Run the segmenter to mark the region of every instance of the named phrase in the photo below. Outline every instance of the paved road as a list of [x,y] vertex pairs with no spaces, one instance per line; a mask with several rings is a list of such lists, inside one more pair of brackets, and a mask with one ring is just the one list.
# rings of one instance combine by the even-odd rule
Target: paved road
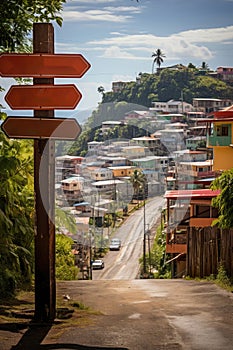
[[63,282],[58,284],[58,297],[68,293],[73,300],[82,302],[101,313],[91,315],[91,320],[67,328],[56,330],[56,325],[51,328],[39,327],[28,329],[13,327],[15,328],[0,327],[0,350],[68,350],[73,349],[77,350],[94,349],[155,350],[233,350],[233,294],[224,291],[209,282],[203,282],[180,280],[151,280],[107,281],[83,281]]
[[[118,233],[123,242],[123,246],[121,252],[110,252],[105,258],[106,270],[100,271],[93,271],[94,280],[87,281],[83,280],[68,282],[59,282],[57,288],[57,296],[59,300],[64,294],[70,294],[71,300],[81,302],[99,312],[91,315],[88,321],[81,321],[78,326],[75,322],[68,327],[47,326],[28,327],[28,323],[6,324],[0,323],[0,350],[69,350],[104,349],[133,350],[233,350],[233,294],[225,291],[210,282],[203,282],[180,280],[151,280],[135,279],[138,263],[138,258],[142,253],[143,222],[143,208],[133,217],[129,217]],[[147,204],[146,211],[146,221],[152,223],[159,218],[159,207],[162,203],[159,198],[156,206]]]
[[[104,313],[93,326],[83,329],[79,332],[78,343],[90,346],[110,347],[134,350],[156,350],[160,349],[175,350],[233,350],[233,295],[222,290],[211,283],[180,280],[134,280],[132,281],[97,281],[80,283],[77,289],[78,295],[84,303],[100,310]],[[77,330],[73,329],[71,340],[77,334]],[[67,342],[69,337],[64,334],[61,339]]]
[[161,207],[163,207],[165,201],[163,197],[156,197],[146,202],[145,208],[143,207],[136,211],[130,216],[127,219],[121,227],[116,231],[114,236],[120,238],[122,242],[122,246],[120,251],[111,251],[104,257],[105,267],[104,269],[100,271],[94,270],[92,274],[93,280],[128,280],[136,278],[139,273],[139,258],[142,257],[143,251],[144,223],[145,218],[145,227],[147,231],[150,228],[160,219],[161,211]]

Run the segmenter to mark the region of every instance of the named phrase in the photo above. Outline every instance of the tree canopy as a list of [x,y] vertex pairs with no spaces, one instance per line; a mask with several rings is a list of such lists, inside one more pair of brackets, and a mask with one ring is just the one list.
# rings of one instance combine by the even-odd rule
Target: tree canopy
[[[0,195],[0,291],[1,298],[8,294],[14,294],[16,290],[26,285],[30,285],[32,279],[34,260],[34,202],[33,179],[33,142],[29,140],[12,140],[7,138],[1,130],[0,133],[0,163],[1,171],[0,178],[1,182]],[[30,34],[34,22],[46,22],[55,21],[61,26],[62,20],[60,13],[64,0],[1,0],[0,5],[0,52],[27,52],[31,50]],[[6,119],[5,113],[0,112],[0,119]]]
[[171,70],[164,68],[159,75],[144,73],[140,73],[140,78],[136,81],[125,82],[124,86],[122,90],[114,93],[113,91],[105,92],[102,99],[102,103],[118,102],[123,101],[127,101],[128,103],[140,105],[146,107],[151,107],[153,101],[162,101],[166,102],[172,99],[177,100],[181,99],[181,93],[183,90],[183,97],[185,102],[192,103],[193,98],[216,98],[231,99],[233,94],[233,88],[232,84],[224,82],[221,80],[210,76],[206,73],[201,72],[197,69],[189,68],[185,68],[177,70]]
[[30,50],[30,33],[35,22],[48,22],[55,21],[58,25],[62,26],[62,18],[60,14],[62,10],[62,6],[67,0],[7,0],[1,0],[0,5],[0,51],[15,52],[22,52]]
[[212,203],[214,207],[218,208],[219,213],[219,217],[218,218],[214,223],[220,227],[223,228],[233,228],[233,169],[232,169],[224,171],[219,177],[218,177],[212,182],[211,187],[214,190],[218,189],[222,192],[216,197],[212,200]]

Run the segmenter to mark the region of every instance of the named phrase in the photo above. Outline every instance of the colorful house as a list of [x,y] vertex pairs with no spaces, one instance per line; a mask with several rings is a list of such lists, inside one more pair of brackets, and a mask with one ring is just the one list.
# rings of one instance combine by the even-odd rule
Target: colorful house
[[213,148],[213,171],[222,171],[227,170],[233,167],[233,105],[231,107],[214,113],[214,119],[208,122],[207,137],[207,147]]
[[172,278],[181,277],[186,274],[186,266],[188,250],[187,247],[187,239],[188,229],[191,227],[210,227],[215,219],[218,217],[217,209],[212,207],[212,199],[220,194],[220,190],[202,189],[197,190],[173,190],[165,192],[165,198],[167,202],[166,219],[165,229],[166,237],[166,253],[170,255],[170,261],[172,268]]

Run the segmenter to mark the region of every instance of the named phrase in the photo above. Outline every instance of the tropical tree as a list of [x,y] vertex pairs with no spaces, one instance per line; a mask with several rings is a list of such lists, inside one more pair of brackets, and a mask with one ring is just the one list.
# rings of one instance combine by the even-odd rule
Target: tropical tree
[[201,69],[204,70],[208,71],[209,70],[209,66],[208,65],[206,62],[202,62]]
[[139,196],[140,192],[143,193],[143,197],[145,198],[145,197],[146,177],[142,170],[135,169],[133,173],[130,178],[130,181],[133,187],[134,195],[133,193],[133,198],[135,198],[138,200],[139,200]]
[[187,67],[190,69],[197,69],[195,65],[193,63],[189,63]]
[[73,280],[77,279],[78,273],[78,268],[75,264],[75,257],[73,253],[72,252],[72,246],[73,240],[69,237],[63,234],[60,233],[56,235],[56,278],[60,280]]
[[151,57],[155,59],[153,59],[152,68],[152,75],[154,72],[154,68],[155,62],[160,69],[161,63],[163,63],[163,58],[166,57],[164,53],[160,50],[162,49],[158,49],[154,52],[153,52]]
[[0,179],[1,183],[0,194],[0,263],[1,267],[0,272],[0,294],[2,297],[8,294],[14,294],[15,290],[26,284],[30,285],[33,267],[33,248],[34,230],[33,215],[34,211],[33,182],[33,149],[31,141],[22,141],[10,140],[0,131],[0,141],[1,145],[0,152],[0,166],[1,170]]
[[[34,217],[33,169],[33,145],[32,141],[26,140],[10,140],[0,130],[0,163],[1,171],[0,178],[1,182],[0,195],[0,293],[2,298],[8,294],[14,294],[17,289],[22,288],[25,284],[30,285],[33,271],[33,265]],[[62,5],[66,0],[19,0],[1,0],[0,5],[0,52],[29,52],[31,48],[30,34],[34,22],[49,22],[55,20],[60,26],[63,20],[59,14],[62,9]],[[7,116],[1,112],[0,119],[4,119]]]
[[1,0],[0,5],[0,51],[15,52],[22,52],[30,50],[31,43],[30,40],[30,34],[34,22],[46,22],[55,21],[58,25],[62,26],[62,17],[59,15],[62,10],[62,5],[67,1],[65,0],[25,0]]
[[215,224],[222,228],[233,228],[233,169],[232,169],[224,171],[219,177],[218,177],[213,181],[211,185],[211,189],[215,190],[217,189],[221,191],[219,195],[212,200],[212,202],[213,206],[217,208],[219,213],[219,218],[214,221],[214,225]]
[[103,86],[99,86],[97,90],[97,91],[103,95],[105,91],[104,87]]

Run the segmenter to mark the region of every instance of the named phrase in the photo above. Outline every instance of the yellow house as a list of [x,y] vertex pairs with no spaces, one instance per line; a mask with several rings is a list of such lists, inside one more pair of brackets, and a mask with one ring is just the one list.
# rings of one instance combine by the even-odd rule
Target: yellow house
[[112,170],[113,176],[115,178],[128,177],[132,176],[135,170],[139,170],[139,168],[135,166],[115,166],[111,167],[107,167]]
[[227,170],[233,168],[233,105],[231,107],[214,113],[214,119],[208,122],[207,135],[207,147],[213,148],[213,171],[220,171]]

